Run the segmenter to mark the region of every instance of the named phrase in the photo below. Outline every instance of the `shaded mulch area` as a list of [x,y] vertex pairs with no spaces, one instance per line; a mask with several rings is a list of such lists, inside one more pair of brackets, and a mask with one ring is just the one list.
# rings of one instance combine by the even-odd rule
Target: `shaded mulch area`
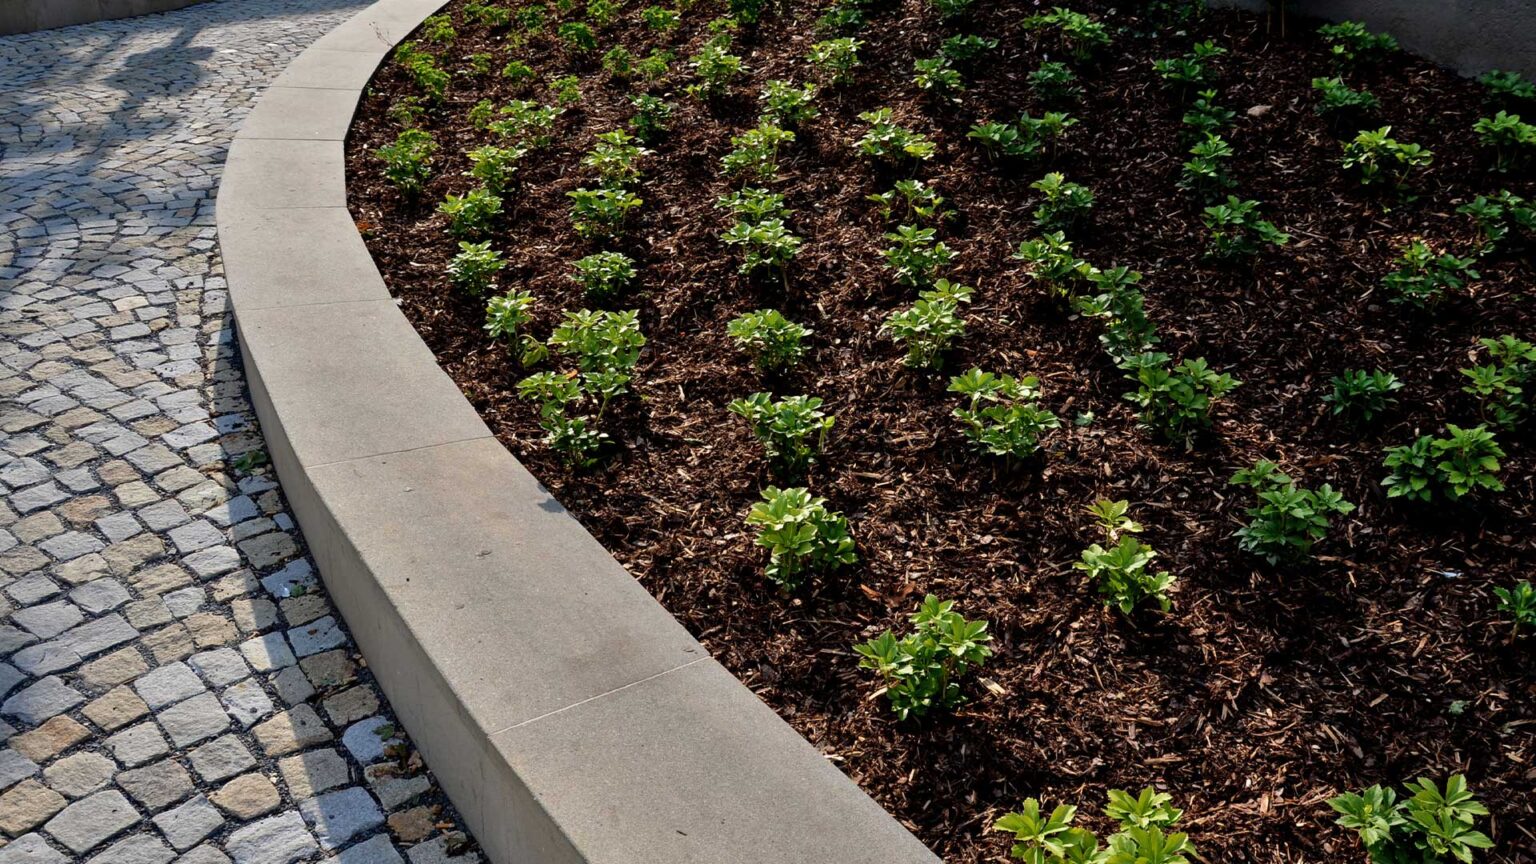
[[[1079,823],[1098,828],[1105,789],[1154,783],[1171,791],[1206,859],[1251,862],[1360,860],[1353,837],[1334,827],[1324,799],[1345,789],[1463,771],[1492,811],[1493,861],[1536,861],[1536,686],[1528,646],[1512,643],[1489,589],[1531,576],[1536,458],[1521,436],[1505,433],[1507,492],[1452,506],[1388,503],[1381,488],[1381,449],[1478,416],[1457,369],[1472,364],[1477,336],[1533,335],[1531,262],[1513,254],[1481,262],[1483,280],[1430,315],[1388,303],[1378,281],[1410,238],[1468,254],[1474,227],[1453,209],[1478,192],[1536,192],[1529,178],[1491,175],[1470,127],[1487,109],[1480,86],[1404,54],[1346,76],[1380,97],[1376,122],[1436,152],[1411,201],[1364,190],[1338,167],[1339,137],[1313,111],[1312,76],[1333,74],[1325,49],[1300,25],[1282,40],[1258,16],[1218,11],[1176,29],[1138,16],[1130,4],[1076,3],[1122,29],[1103,61],[1080,68],[1087,95],[1069,110],[1080,122],[1050,157],[1031,164],[995,163],[964,137],[973,122],[1041,112],[1024,79],[1055,46],[1018,26],[1037,4],[1002,0],[944,24],[917,1],[874,9],[855,82],[823,91],[821,112],[786,153],[779,183],[805,244],[785,283],[741,277],[714,198],[741,185],[716,173],[731,136],[755,124],[755,95],[768,78],[805,79],[816,10],[801,3],[737,37],[749,73],[728,99],[709,107],[681,94],[687,63],[656,85],[612,81],[592,58],[572,62],[549,34],[510,51],[504,33],[456,19],[460,38],[434,51],[451,70],[476,51],[528,62],[544,76],[582,75],[582,102],[558,121],[554,146],[527,159],[493,241],[511,263],[500,282],[540,297],[536,335],[546,336],[563,311],[589,305],[567,276],[572,260],[597,250],[570,230],[566,192],[593,181],[579,163],[596,135],[627,122],[629,92],[665,93],[679,104],[673,133],[643,160],[645,205],[617,248],[639,262],[638,287],[613,308],[638,308],[648,343],[631,397],[604,424],[618,444],[597,469],[572,473],[542,445],[535,407],[514,396],[523,368],[483,335],[484,303],[451,291],[443,271],[455,248],[434,203],[472,187],[464,151],[492,140],[464,118],[479,99],[551,98],[546,88],[457,74],[446,105],[423,119],[441,146],[423,205],[400,200],[370,152],[399,132],[385,110],[414,87],[392,63],[374,81],[349,142],[350,200],[371,249],[406,314],[498,436],[725,665],[949,862],[1004,861],[1008,844],[988,826],[1025,796],[1084,805]],[[1123,378],[1098,345],[1099,324],[1072,317],[1010,259],[1017,242],[1035,235],[1031,182],[1052,169],[1095,190],[1092,222],[1072,236],[1085,259],[1142,270],[1149,311],[1170,354],[1202,357],[1245,382],[1220,407],[1215,428],[1187,451],[1138,431]],[[883,225],[866,195],[887,190],[894,176],[853,155],[860,112],[884,105],[939,144],[939,157],[917,171],[959,211],[942,236],[959,253],[950,278],[978,287],[964,336],[942,375],[906,369],[879,324],[915,298],[882,268]],[[787,599],[768,583],[743,516],[772,477],[744,422],[724,410],[730,400],[761,389],[821,396],[838,427],[806,484],[850,517],[861,561]],[[1188,142],[1183,103],[1150,69],[1206,37],[1231,49],[1217,62],[1219,102],[1235,110],[1233,176],[1294,241],[1236,269],[1203,258],[1202,202],[1175,187]],[[972,701],[953,715],[897,724],[849,646],[904,622],[925,592],[957,599],[964,614],[991,620],[997,656],[967,688]],[[1275,460],[1309,487],[1329,481],[1356,504],[1308,566],[1271,568],[1240,552],[1232,536],[1251,498],[1226,480],[1259,457]],[[1045,404],[1064,419],[1039,464],[1011,471],[970,451],[957,428],[947,375],[973,366],[1041,377]],[[1083,508],[1099,497],[1125,498],[1180,584],[1172,614],[1127,619],[1107,610],[1071,565],[1095,536]],[[814,328],[810,357],[784,380],[763,381],[724,334],[729,319],[768,306]],[[1002,45],[967,71],[968,92],[957,106],[925,99],[912,84],[912,65],[957,31],[995,36]],[[1332,418],[1321,399],[1332,374],[1380,366],[1406,382],[1399,408],[1363,429]],[[637,24],[638,6],[598,33],[602,48],[697,50],[714,7],[696,5],[675,35],[661,38]]]

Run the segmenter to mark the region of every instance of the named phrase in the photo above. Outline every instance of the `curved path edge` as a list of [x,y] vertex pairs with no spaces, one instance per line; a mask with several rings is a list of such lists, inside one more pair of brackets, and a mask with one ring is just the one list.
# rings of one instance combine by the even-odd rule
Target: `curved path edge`
[[393,302],[345,206],[343,142],[361,93],[386,53],[446,0],[381,0],[314,43],[268,90],[231,145],[217,201],[217,226],[252,398],[281,481],[331,594],[397,714],[484,849],[498,864],[625,864],[752,861],[815,864],[934,862],[936,857],[710,656],[496,440]]

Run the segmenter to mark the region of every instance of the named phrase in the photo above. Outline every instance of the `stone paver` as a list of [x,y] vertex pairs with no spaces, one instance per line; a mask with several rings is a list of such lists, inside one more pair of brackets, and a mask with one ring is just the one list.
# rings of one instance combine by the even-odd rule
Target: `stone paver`
[[462,848],[463,834],[437,828],[457,819],[406,742],[387,737],[395,721],[321,586],[272,470],[253,455],[266,448],[249,402],[214,229],[214,196],[228,143],[253,103],[293,56],[369,0],[212,0],[181,11],[0,39],[0,743],[0,864],[279,864],[331,860],[347,864],[421,864]]

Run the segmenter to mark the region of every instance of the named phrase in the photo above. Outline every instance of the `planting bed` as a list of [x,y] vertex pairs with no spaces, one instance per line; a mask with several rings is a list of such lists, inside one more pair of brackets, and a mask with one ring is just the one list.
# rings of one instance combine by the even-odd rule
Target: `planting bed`
[[[852,82],[824,86],[773,182],[804,245],[782,275],[740,275],[741,252],[719,240],[732,219],[713,202],[744,184],[718,170],[732,138],[755,125],[763,82],[817,80],[806,59],[822,9],[799,3],[735,34],[746,72],[709,103],[682,92],[718,7],[691,5],[672,34],[646,28],[634,3],[596,31],[598,50],[575,58],[554,28],[584,14],[553,11],[542,35],[475,22],[450,3],[456,39],[419,44],[453,75],[446,97],[418,119],[438,144],[431,179],[414,202],[386,183],[376,151],[401,131],[389,107],[421,90],[398,63],[386,63],[369,90],[348,145],[350,206],[391,288],[429,346],[500,438],[716,657],[949,862],[1003,861],[1009,842],[990,825],[1025,796],[1084,806],[1078,823],[1099,829],[1105,790],[1157,784],[1188,812],[1181,822],[1208,861],[1356,861],[1362,854],[1324,802],[1344,790],[1462,772],[1490,809],[1491,861],[1531,861],[1536,832],[1536,673],[1491,590],[1530,577],[1536,556],[1536,459],[1527,427],[1500,431],[1505,490],[1424,505],[1386,498],[1382,449],[1482,419],[1458,369],[1486,362],[1478,337],[1536,337],[1531,260],[1515,246],[1477,261],[1480,277],[1429,311],[1391,302],[1381,280],[1411,239],[1469,257],[1478,243],[1473,220],[1455,211],[1478,193],[1536,196],[1529,174],[1493,174],[1472,124],[1494,112],[1481,85],[1399,53],[1343,72],[1381,102],[1357,127],[1341,129],[1316,115],[1312,79],[1339,71],[1308,26],[1281,40],[1252,14],[1142,15],[1133,4],[1075,3],[1109,26],[1115,41],[1092,62],[1072,62],[1085,93],[1060,107],[1078,121],[1048,153],[1031,160],[995,159],[966,134],[975,123],[1046,111],[1025,80],[1043,60],[1067,60],[1050,31],[1020,28],[1036,4],[1007,0],[943,21],[923,3],[870,7]],[[613,440],[592,468],[572,469],[545,445],[537,408],[516,394],[530,368],[485,332],[486,300],[455,289],[444,273],[458,246],[436,204],[477,186],[464,152],[496,140],[467,119],[477,101],[553,100],[548,80],[576,74],[582,95],[556,120],[550,145],[525,156],[489,239],[507,260],[496,292],[522,287],[538,298],[530,333],[545,339],[568,309],[637,309],[646,340],[630,396],[615,400],[600,422]],[[1139,428],[1128,381],[1099,343],[1103,323],[1074,314],[1011,256],[1020,242],[1038,236],[1031,183],[1054,170],[1096,193],[1090,217],[1067,233],[1087,263],[1136,269],[1164,352],[1206,360],[1241,381],[1187,448]],[[818,461],[800,481],[848,517],[859,560],[783,596],[762,574],[766,555],[743,520],[764,487],[782,482],[730,402],[759,390],[819,396],[837,422]],[[977,289],[942,372],[907,367],[881,323],[916,299],[883,265],[889,224],[866,197],[914,175],[940,191],[957,215],[938,230],[957,256],[942,274]],[[1204,198],[1178,187],[1189,144],[1188,95],[1165,85],[1151,65],[1206,38],[1226,48],[1210,85],[1237,117],[1227,131],[1234,194],[1256,200],[1291,242],[1235,264],[1205,257]],[[966,618],[990,620],[996,656],[964,684],[967,704],[899,723],[851,646],[906,622],[926,593],[955,600]],[[1237,548],[1252,493],[1227,481],[1260,458],[1274,460],[1309,488],[1328,482],[1354,504],[1309,560],[1273,566]],[[676,102],[670,133],[639,160],[641,206],[615,242],[585,240],[572,231],[568,191],[597,184],[582,162],[599,133],[626,126],[639,91]],[[1178,585],[1169,614],[1110,610],[1073,564],[1099,536],[1084,509],[1099,498],[1126,499]],[[1041,379],[1042,405],[1062,418],[1035,458],[1013,463],[976,452],[962,435],[948,378],[973,366]],[[1393,137],[1431,148],[1434,164],[1409,176],[1409,195],[1365,186],[1340,166],[1341,139],[1390,123]],[[759,373],[725,333],[732,318],[767,307],[814,329],[804,362],[782,376]],[[1372,424],[1331,415],[1329,378],[1354,368],[1390,370],[1403,382],[1398,405]],[[930,162],[887,167],[859,155],[860,113],[882,107],[938,145]],[[920,92],[912,65],[963,32],[993,37],[1000,45],[968,66],[957,103]],[[635,284],[612,301],[593,303],[569,277],[574,260],[607,249],[635,259]],[[667,47],[679,56],[661,81],[613,79],[597,58],[620,43],[639,56]],[[496,73],[512,59],[528,63],[538,79],[519,85]],[[468,71],[479,53],[494,57],[490,75]]]

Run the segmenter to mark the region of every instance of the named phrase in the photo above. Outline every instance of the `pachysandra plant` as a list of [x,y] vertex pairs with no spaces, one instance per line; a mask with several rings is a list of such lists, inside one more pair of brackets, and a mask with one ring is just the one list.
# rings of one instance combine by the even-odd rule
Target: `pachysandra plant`
[[1249,523],[1237,532],[1240,549],[1264,558],[1271,564],[1293,563],[1307,559],[1316,544],[1327,537],[1333,515],[1346,515],[1356,508],[1326,482],[1315,490],[1303,488],[1271,461],[1258,460],[1251,468],[1239,471],[1230,480],[1233,485],[1245,486],[1253,491],[1257,503],[1248,509]]
[[1355,173],[1362,185],[1389,185],[1397,190],[1405,187],[1412,171],[1428,167],[1433,162],[1433,152],[1416,143],[1402,143],[1390,136],[1392,126],[1384,126],[1374,130],[1360,131],[1355,138],[1343,144],[1342,167]]
[[1059,805],[1046,814],[1037,798],[1026,798],[1020,811],[1008,812],[994,824],[993,830],[1013,834],[1015,842],[1010,851],[1010,857],[1032,864],[1190,864],[1192,858],[1202,861],[1186,833],[1171,831],[1184,812],[1171,806],[1171,796],[1148,787],[1135,796],[1123,790],[1111,790],[1105,814],[1119,822],[1116,832],[1108,837],[1106,846],[1089,830],[1072,826],[1078,809],[1071,805]]
[[1507,245],[1529,245],[1536,236],[1536,205],[1505,189],[1493,196],[1478,195],[1471,201],[1457,208],[1457,213],[1470,216],[1478,229],[1480,239],[1478,253],[1484,255],[1493,254]]
[[582,188],[566,193],[572,200],[571,220],[573,227],[579,236],[587,239],[616,237],[621,233],[630,212],[642,206],[643,200],[634,193],[620,187],[601,187],[596,189]]
[[1084,219],[1093,206],[1094,198],[1093,192],[1087,186],[1066,180],[1064,175],[1059,172],[1052,172],[1030,184],[1030,188],[1042,193],[1042,200],[1033,213],[1036,224],[1047,230],[1064,230],[1072,227]]
[[466,152],[472,167],[468,174],[481,182],[485,189],[494,194],[500,196],[510,188],[519,166],[520,161],[527,152],[524,148],[512,146],[485,145]]
[[728,406],[729,411],[747,420],[770,461],[783,476],[793,478],[801,476],[824,446],[836,419],[821,410],[822,400],[816,397],[800,395],[774,400],[771,393],[759,392],[742,399],[733,400]]
[[1368,91],[1351,89],[1340,77],[1318,77],[1312,79],[1311,88],[1318,93],[1318,101],[1314,110],[1321,116],[1342,119],[1356,117],[1379,107],[1379,100]]
[[1104,598],[1106,604],[1130,617],[1141,604],[1150,602],[1165,612],[1171,609],[1170,591],[1176,580],[1168,571],[1151,569],[1158,552],[1131,535],[1142,532],[1142,526],[1128,517],[1129,502],[1101,499],[1087,509],[1103,534],[1104,544],[1096,543],[1084,550],[1074,568],[1083,572]]
[[1394,394],[1403,388],[1403,382],[1390,372],[1378,369],[1369,372],[1359,369],[1350,369],[1330,379],[1331,391],[1323,396],[1323,400],[1332,406],[1331,410],[1334,415],[1342,415],[1365,424],[1371,422],[1397,404]]
[[454,237],[462,239],[475,239],[483,236],[491,230],[493,221],[502,213],[502,198],[484,188],[478,188],[461,195],[448,194],[438,208],[438,212],[448,217],[448,230]]
[[1198,93],[1182,118],[1182,123],[1190,129],[1198,140],[1205,140],[1205,136],[1218,135],[1233,124],[1236,118],[1236,112],[1217,103],[1217,90],[1203,90]]
[[944,354],[956,339],[964,334],[965,323],[958,313],[959,305],[970,302],[973,291],[972,287],[950,283],[947,279],[939,279],[932,289],[920,292],[919,299],[911,308],[891,314],[881,329],[907,351],[904,362],[911,368],[942,369]]
[[546,433],[546,443],[572,466],[587,467],[595,463],[609,437],[598,428],[610,400],[629,392],[632,374],[646,340],[640,331],[637,311],[618,312],[582,310],[568,313],[549,339],[549,346],[562,355],[576,359],[578,369],[569,372],[547,371],[525,377],[518,385],[519,397],[539,404],[540,424]]
[[580,467],[589,467],[596,463],[599,451],[610,438],[597,428],[601,411],[596,416],[581,412],[591,401],[580,375],[546,371],[533,374],[520,381],[517,386],[519,398],[538,403],[540,423],[546,434],[545,443],[569,464]]
[[556,30],[556,35],[563,44],[566,51],[573,56],[579,56],[589,54],[596,51],[598,45],[595,34],[590,26],[583,22],[568,21],[559,25]]
[[1488,364],[1459,370],[1469,381],[1462,391],[1478,398],[1484,418],[1499,428],[1507,430],[1515,428],[1527,415],[1529,408],[1526,394],[1528,386],[1536,383],[1536,345],[1508,334],[1495,339],[1483,338],[1478,341],[1491,360]]
[[993,122],[975,124],[966,136],[979,142],[992,157],[1021,158],[1030,158],[1041,154],[1069,128],[1076,125],[1078,121],[1062,112],[1047,112],[1042,118],[1034,118],[1026,112],[1016,124]]
[[1373,34],[1359,21],[1343,21],[1320,26],[1317,31],[1336,61],[1346,65],[1374,62],[1389,54],[1394,53],[1400,48],[1396,39],[1389,34]]
[[1383,276],[1383,283],[1390,293],[1389,300],[1395,303],[1406,303],[1421,309],[1433,308],[1450,292],[1460,291],[1469,281],[1480,279],[1480,273],[1474,269],[1475,259],[1458,257],[1449,253],[1438,253],[1422,240],[1414,240],[1404,247],[1397,261],[1398,268]]
[[613,298],[627,289],[635,277],[636,271],[633,259],[621,252],[602,252],[586,256],[574,262],[571,280],[582,287],[587,297],[594,300],[604,300]]
[[681,17],[679,12],[660,6],[651,6],[641,10],[641,21],[650,29],[659,33],[668,33],[676,29],[681,24]]
[[1336,824],[1355,831],[1373,862],[1384,864],[1452,864],[1471,864],[1477,850],[1493,848],[1492,839],[1474,827],[1478,817],[1489,815],[1488,811],[1471,792],[1464,776],[1457,774],[1448,778],[1442,787],[1426,777],[1404,784],[1409,796],[1399,802],[1396,791],[1376,784],[1358,793],[1346,793],[1328,800],[1330,807],[1339,814]]
[[432,135],[424,130],[408,128],[401,132],[391,144],[377,148],[377,156],[384,164],[383,172],[386,179],[406,198],[416,198],[431,176],[431,159],[437,147]]
[[1096,54],[1110,45],[1112,40],[1106,26],[1082,13],[1058,6],[1048,12],[1026,18],[1021,25],[1027,30],[1051,30],[1055,32],[1066,49],[1077,62],[1086,62],[1092,59]]
[[882,193],[869,195],[866,199],[878,204],[882,218],[887,221],[896,220],[908,225],[919,223],[939,223],[953,214],[945,205],[946,199],[931,186],[917,179],[895,181],[892,189]]
[[761,492],[763,500],[753,506],[747,517],[747,524],[758,529],[756,544],[769,550],[770,558],[764,574],[786,594],[801,586],[809,575],[816,572],[828,572],[856,562],[857,556],[846,518],[841,513],[827,509],[825,499],[813,496],[805,487],[781,488],[770,486]]
[[662,139],[669,130],[669,122],[676,109],[675,104],[667,101],[660,97],[648,94],[637,94],[630,99],[635,112],[631,117],[629,125],[638,140],[647,143],[653,143]]
[[857,39],[849,37],[841,37],[817,42],[811,46],[807,59],[831,84],[845,84],[851,82],[854,70],[860,65],[859,51],[864,43]]
[[766,181],[775,180],[778,170],[778,155],[782,147],[795,141],[795,133],[777,126],[766,120],[761,120],[758,127],[731,138],[733,150],[721,159],[722,170],[726,175],[741,176]]
[[1210,61],[1227,53],[1227,49],[1217,45],[1212,41],[1207,40],[1193,44],[1190,52],[1181,57],[1153,61],[1153,69],[1169,86],[1185,90],[1206,85],[1212,76]]
[[1258,202],[1228,195],[1225,203],[1205,207],[1201,218],[1211,235],[1207,251],[1211,257],[1227,259],[1253,256],[1265,245],[1280,247],[1289,243],[1290,235],[1280,230],[1271,222],[1257,217]]
[[1234,155],[1230,144],[1218,134],[1208,133],[1203,138],[1189,149],[1190,158],[1181,165],[1180,187],[1204,195],[1209,200],[1236,184],[1226,173],[1225,162]]
[[860,154],[891,163],[930,160],[936,153],[936,146],[929,138],[896,123],[891,108],[881,108],[874,111],[863,112],[857,116],[871,128],[856,142]]
[[1054,296],[1070,299],[1077,295],[1092,269],[1087,262],[1075,256],[1072,244],[1062,231],[1044,233],[1039,237],[1021,242],[1012,258],[1024,262],[1030,275],[1044,286]]
[[936,239],[936,229],[901,224],[895,232],[888,232],[884,238],[893,244],[882,252],[887,268],[891,270],[900,284],[911,287],[927,286],[933,282],[941,268],[949,266],[956,254],[942,241]]
[[1124,397],[1139,409],[1141,424],[1168,439],[1188,443],[1196,433],[1212,424],[1211,414],[1214,404],[1242,384],[1229,374],[1214,372],[1203,358],[1187,359],[1175,365],[1169,355],[1161,352],[1145,352],[1124,360],[1127,376],[1138,388]]
[[947,38],[940,46],[939,55],[957,66],[963,66],[996,49],[999,44],[998,39],[969,34],[960,34]]
[[456,288],[476,297],[482,296],[493,287],[496,274],[507,265],[499,252],[491,248],[490,242],[475,243],[459,241],[459,251],[450,261],[448,268],[449,279]]
[[1381,484],[1387,488],[1388,497],[1422,501],[1431,501],[1437,492],[1454,501],[1480,490],[1503,491],[1505,487],[1498,477],[1501,467],[1499,461],[1505,454],[1491,431],[1484,426],[1466,428],[1448,423],[1445,437],[1420,436],[1408,445],[1387,448],[1383,464],[1390,472]]
[[1536,102],[1536,84],[1519,73],[1511,71],[1492,70],[1482,75],[1478,80],[1488,91],[1490,97],[1498,101],[1513,102]]
[[745,250],[743,262],[738,269],[742,274],[751,274],[766,270],[776,270],[785,275],[788,263],[795,258],[803,244],[802,240],[787,229],[781,219],[773,218],[754,223],[743,221],[734,224],[720,237],[727,246],[742,246]]
[[1078,83],[1078,77],[1066,64],[1054,61],[1046,61],[1028,75],[1028,86],[1042,101],[1052,104],[1061,104],[1074,101],[1082,96],[1082,90]]
[[689,64],[694,70],[698,81],[685,87],[685,93],[703,100],[717,100],[726,93],[730,85],[744,72],[742,58],[729,52],[730,41],[717,38],[709,41],[690,59]]
[[542,361],[547,355],[547,349],[543,343],[531,337],[526,331],[533,319],[532,311],[537,301],[530,292],[514,288],[503,295],[491,297],[487,304],[484,329],[493,340],[505,339],[511,346],[522,365],[527,366]]
[[766,82],[759,98],[762,118],[768,122],[786,129],[793,129],[818,116],[820,112],[815,102],[818,91],[816,84],[808,83],[798,86],[788,80],[774,79]]
[[813,333],[810,329],[787,319],[778,310],[766,309],[743,314],[726,325],[728,334],[744,352],[751,356],[755,365],[761,370],[772,372],[790,368],[799,363],[807,351],[803,341]]
[[961,422],[963,433],[980,452],[1022,461],[1039,452],[1041,435],[1060,426],[1057,416],[1039,405],[1040,393],[1038,377],[1030,376],[1019,378],[1005,374],[996,374],[974,367],[963,374],[952,377],[947,390],[967,398],[967,403],[955,409],[953,415]]
[[1131,359],[1151,350],[1160,341],[1156,326],[1146,315],[1143,294],[1137,286],[1143,275],[1123,266],[1101,269],[1090,267],[1083,276],[1091,286],[1088,293],[1074,298],[1074,305],[1078,312],[1086,317],[1104,321],[1104,331],[1100,336],[1101,344],[1118,365],[1125,366]]
[[1523,630],[1528,632],[1536,628],[1536,589],[1529,580],[1522,580],[1507,589],[1500,587],[1493,588],[1493,592],[1498,599],[1497,610],[1511,618],[1511,636],[1518,637]]
[[605,133],[598,134],[593,148],[582,161],[583,166],[593,170],[606,185],[621,185],[630,183],[639,178],[640,170],[637,164],[640,158],[650,152],[635,144],[635,138],[623,130],[616,129]]
[[513,100],[498,111],[499,119],[489,123],[488,128],[501,139],[531,150],[548,146],[551,141],[551,130],[563,111],[556,106],[545,106],[529,100]]
[[556,327],[549,340],[549,346],[559,353],[576,359],[582,373],[609,371],[630,372],[635,366],[646,340],[640,330],[637,311],[582,310],[565,312],[561,324]]
[[852,647],[860,656],[859,668],[874,670],[884,682],[886,695],[897,718],[921,717],[936,709],[951,710],[966,702],[960,681],[971,671],[982,666],[992,654],[988,621],[968,620],[955,611],[955,601],[943,601],[930,593],[910,619],[914,631],[899,639],[889,630],[878,637]]
[[1481,118],[1474,124],[1473,131],[1478,135],[1482,145],[1494,152],[1494,170],[1501,172],[1511,172],[1528,166],[1536,155],[1536,124],[1523,122],[1520,116],[1500,110],[1495,116]]

